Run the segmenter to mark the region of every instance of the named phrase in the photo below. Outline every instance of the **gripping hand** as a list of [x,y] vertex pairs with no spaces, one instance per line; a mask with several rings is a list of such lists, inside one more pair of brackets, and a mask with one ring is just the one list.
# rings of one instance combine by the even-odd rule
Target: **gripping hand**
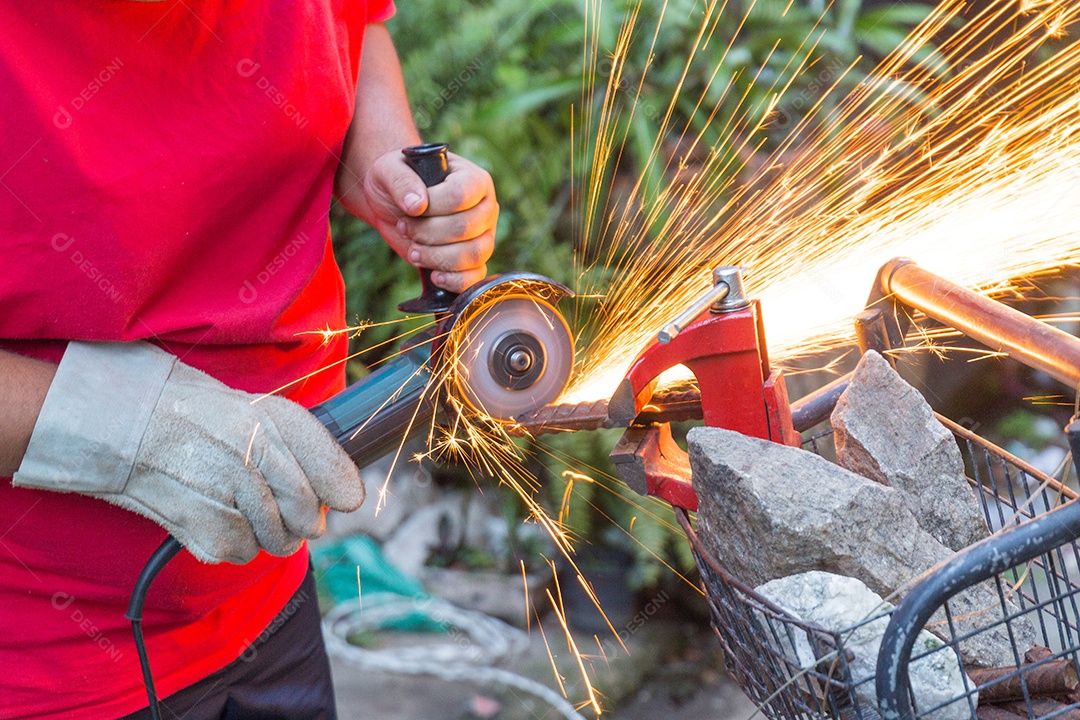
[[26,453],[14,479],[14,486],[85,494],[108,501],[159,523],[201,561],[247,563],[262,549],[281,557],[296,552],[304,538],[319,537],[325,530],[324,506],[343,511],[355,510],[364,501],[364,487],[354,464],[321,424],[300,405],[276,396],[261,397],[235,390],[148,343],[69,343],[39,415]]

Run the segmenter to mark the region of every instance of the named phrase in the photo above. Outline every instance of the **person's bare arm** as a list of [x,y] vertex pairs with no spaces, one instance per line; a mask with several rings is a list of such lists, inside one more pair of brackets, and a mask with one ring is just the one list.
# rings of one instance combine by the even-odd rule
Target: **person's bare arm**
[[56,370],[56,365],[0,350],[0,396],[3,400],[3,409],[0,413],[0,477],[9,477],[18,469],[29,442],[35,424]]
[[420,143],[421,139],[413,121],[398,57],[388,30],[381,24],[373,24],[366,27],[357,87],[355,112],[346,141],[335,185],[335,192],[350,211],[369,222],[367,202],[362,193],[363,179],[377,159],[388,153],[400,151],[404,147]]
[[486,277],[486,262],[492,254],[499,208],[490,174],[471,162],[450,152],[448,178],[438,186],[426,189],[420,179],[404,162],[400,149],[421,142],[412,117],[396,52],[386,27],[373,23],[366,30],[358,80],[356,108],[335,183],[335,193],[348,210],[375,227],[397,253],[415,266],[433,269],[432,282],[441,287],[458,292]]

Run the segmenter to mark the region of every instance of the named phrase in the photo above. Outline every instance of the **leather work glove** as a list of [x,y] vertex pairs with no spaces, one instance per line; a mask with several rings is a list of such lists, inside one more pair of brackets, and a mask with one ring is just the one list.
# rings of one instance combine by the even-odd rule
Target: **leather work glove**
[[32,434],[26,454],[13,480],[16,487],[80,493],[99,498],[158,522],[202,562],[248,563],[262,547],[274,555],[288,555],[299,549],[303,538],[320,537],[326,528],[322,504],[344,512],[358,508],[366,496],[356,466],[321,424],[301,406],[278,396],[261,397],[235,390],[148,343],[69,343]]

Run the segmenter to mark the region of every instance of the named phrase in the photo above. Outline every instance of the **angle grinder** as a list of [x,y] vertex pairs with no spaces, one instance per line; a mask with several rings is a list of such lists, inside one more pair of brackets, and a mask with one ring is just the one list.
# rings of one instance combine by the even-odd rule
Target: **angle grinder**
[[[332,433],[359,466],[366,465],[428,430],[438,413],[466,410],[503,423],[555,401],[568,383],[574,360],[574,342],[569,328],[555,306],[560,298],[573,295],[569,288],[538,274],[515,272],[491,276],[457,296],[433,285],[430,269],[420,269],[423,294],[398,306],[403,312],[435,314],[437,325],[410,344],[397,358],[330,399],[312,408],[312,412]],[[405,148],[405,159],[429,187],[442,182],[448,174],[447,145],[440,143]]]
[[[422,295],[398,306],[402,312],[435,315],[436,326],[417,337],[391,362],[311,409],[358,465],[365,466],[425,432],[443,415],[467,412],[505,423],[553,402],[564,391],[574,364],[574,341],[568,325],[555,306],[561,298],[574,295],[569,288],[546,277],[522,271],[491,276],[457,296],[433,285],[430,269],[421,269]],[[158,720],[160,713],[141,626],[145,597],[155,576],[183,547],[170,535],[153,554],[137,579],[126,615],[132,625],[152,718]],[[446,143],[434,143],[404,148],[405,161],[430,187],[443,181],[449,174]]]
[[430,430],[439,413],[472,412],[503,423],[555,401],[565,387],[573,367],[574,347],[570,330],[554,304],[571,290],[537,274],[517,272],[491,276],[455,298],[435,326],[388,364],[311,410],[360,467],[376,460],[408,440]]

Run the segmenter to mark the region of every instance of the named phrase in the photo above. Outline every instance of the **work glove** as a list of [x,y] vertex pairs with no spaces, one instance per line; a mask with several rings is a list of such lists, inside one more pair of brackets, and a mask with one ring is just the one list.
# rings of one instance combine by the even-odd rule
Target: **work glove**
[[281,557],[297,551],[304,538],[318,537],[325,531],[324,505],[346,512],[361,506],[365,493],[357,468],[324,427],[302,406],[278,396],[261,397],[232,389],[148,343],[71,343],[64,354],[32,434],[28,449],[13,481],[16,487],[80,493],[108,501],[159,523],[201,561],[247,563],[262,549]]

